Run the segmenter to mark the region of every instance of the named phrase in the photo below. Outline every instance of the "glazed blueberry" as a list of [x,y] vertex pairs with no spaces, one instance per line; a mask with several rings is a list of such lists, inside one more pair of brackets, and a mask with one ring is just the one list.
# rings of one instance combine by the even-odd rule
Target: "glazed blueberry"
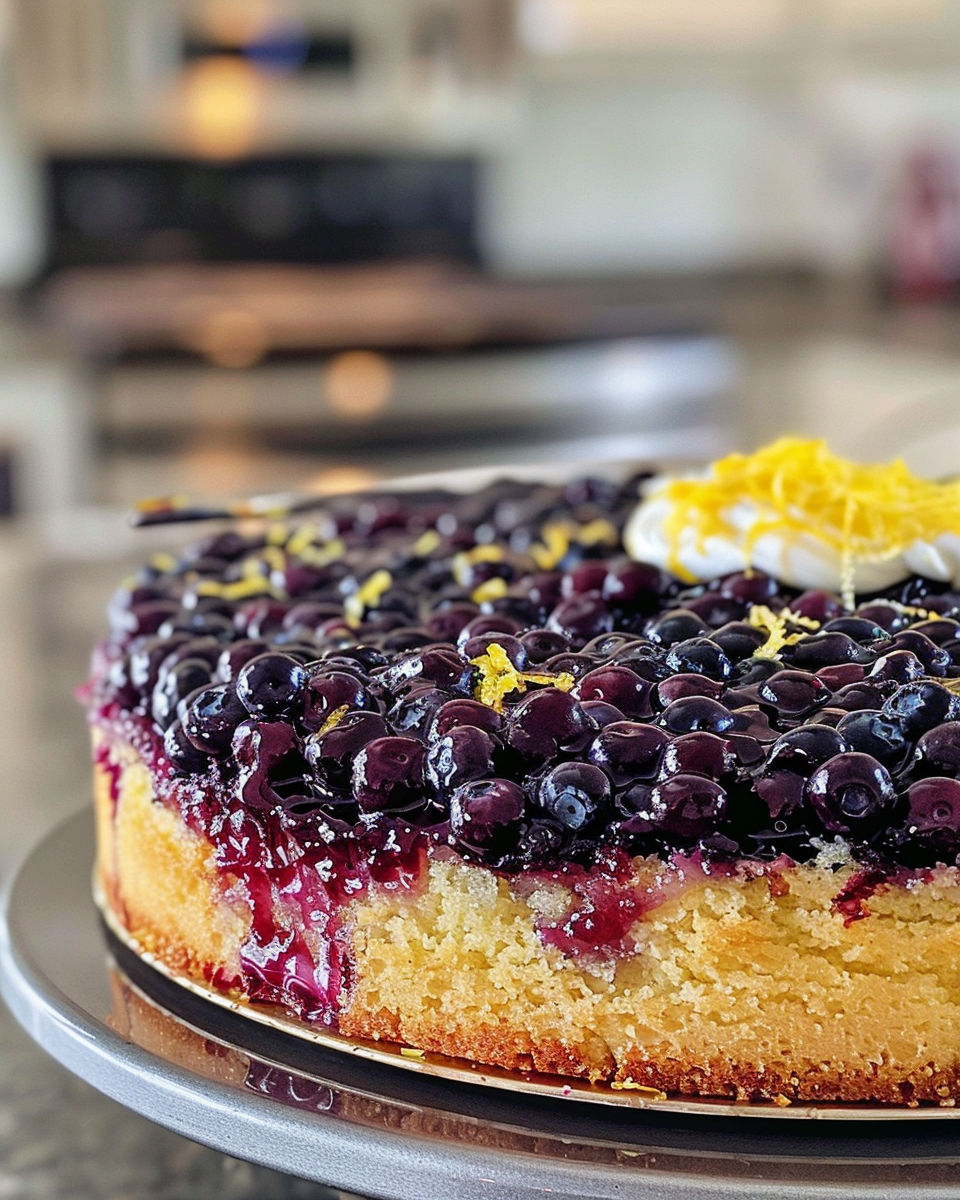
[[506,731],[506,740],[508,745],[529,760],[545,762],[553,758],[560,749],[578,750],[589,741],[594,730],[576,698],[556,688],[548,687],[527,695],[509,712]]
[[947,618],[932,618],[918,623],[912,627],[915,633],[921,634],[939,646],[960,636],[960,622]]
[[709,591],[698,597],[683,600],[687,611],[702,619],[712,629],[716,629],[727,624],[741,621],[747,611],[747,606],[742,602],[722,595],[718,592]]
[[201,751],[188,739],[179,720],[174,720],[165,731],[163,740],[164,754],[174,771],[181,775],[190,775],[205,771],[209,766],[211,760],[207,753]]
[[414,682],[426,683],[455,692],[469,693],[473,673],[470,664],[450,646],[427,646],[417,651],[401,656],[390,665],[377,671],[377,680],[393,692]]
[[495,744],[490,734],[475,726],[464,725],[453,727],[444,735],[433,741],[426,753],[425,766],[425,778],[436,794],[441,797],[445,797],[465,783],[490,776],[494,769],[493,759]]
[[873,756],[858,752],[844,752],[830,759],[816,770],[807,782],[806,797],[827,831],[844,835],[867,835],[889,822],[896,808],[897,797],[890,774]]
[[765,764],[768,769],[786,769],[806,778],[820,765],[836,755],[851,749],[837,729],[827,725],[807,725],[785,732],[770,748]]
[[908,835],[954,856],[960,851],[960,781],[954,778],[931,777],[913,783],[907,791],[907,814],[904,822],[905,830]]
[[662,679],[650,695],[654,708],[662,710],[675,700],[681,700],[687,696],[706,696],[713,700],[719,700],[723,692],[723,684],[713,679],[708,679],[706,675],[671,675],[669,679]]
[[345,706],[349,710],[369,707],[367,692],[361,680],[351,673],[331,670],[313,674],[307,679],[303,694],[301,721],[304,729],[312,733],[322,728],[333,714]]
[[714,734],[705,732],[695,732],[678,736],[664,747],[659,770],[659,779],[665,779],[671,775],[686,774],[699,775],[718,781],[735,772],[737,759],[730,742]]
[[828,621],[822,627],[823,634],[836,632],[844,634],[857,643],[864,644],[882,638],[885,632],[883,628],[872,621],[856,616],[843,616]]
[[767,636],[763,631],[742,621],[732,621],[723,625],[710,635],[710,640],[718,645],[727,657],[735,663],[752,656],[766,640]]
[[734,724],[734,718],[731,712],[720,703],[707,697],[697,696],[675,700],[666,707],[660,716],[658,723],[674,735],[702,730],[707,732],[722,733]]
[[693,842],[714,832],[722,820],[727,806],[726,792],[717,782],[699,775],[676,774],[654,785],[650,792],[647,817],[653,830],[685,842]]
[[944,676],[951,664],[950,655],[924,634],[914,629],[908,629],[896,633],[893,639],[893,644],[896,649],[912,652],[923,666],[925,674],[933,676]]
[[774,708],[779,716],[787,720],[800,718],[826,703],[830,699],[831,692],[820,678],[803,671],[787,669],[775,672],[756,686],[762,702]]
[[581,702],[581,707],[588,718],[595,724],[597,728],[602,729],[611,724],[620,722],[625,719],[625,714],[619,709],[613,705],[601,700],[587,700]]
[[936,726],[960,719],[960,699],[945,687],[930,680],[925,680],[906,684],[898,689],[883,705],[884,714],[898,723],[907,738],[913,741]]
[[760,571],[752,571],[750,574],[739,572],[721,578],[718,582],[717,590],[724,596],[740,601],[747,605],[768,605],[772,598],[776,596],[778,589],[778,582],[773,578]]
[[875,662],[876,654],[862,645],[842,631],[821,632],[802,638],[790,649],[790,660],[794,666],[813,671],[820,668],[848,662],[865,664]]
[[239,672],[246,663],[270,650],[270,643],[264,639],[250,639],[246,638],[237,641],[222,650],[217,660],[215,668],[215,676],[220,683],[233,683]]
[[895,633],[909,625],[909,619],[900,607],[884,601],[874,601],[858,605],[853,615],[859,619],[866,620],[878,626],[887,633]]
[[172,650],[191,640],[186,634],[175,634],[169,640],[153,636],[140,639],[131,649],[128,671],[129,680],[140,696],[146,696],[152,691],[158,681],[161,666]]
[[451,692],[436,687],[426,682],[413,686],[392,705],[387,714],[389,722],[396,732],[406,735],[424,737],[439,709],[449,701],[455,698]]
[[183,708],[180,719],[184,735],[193,746],[207,754],[217,756],[225,754],[230,748],[234,732],[238,725],[249,716],[231,684],[221,684],[204,688],[181,701],[178,712]]
[[473,636],[460,647],[460,655],[469,662],[486,654],[492,645],[497,645],[505,652],[509,660],[518,671],[525,671],[528,667],[527,651],[521,640],[512,635],[501,633],[490,633]]
[[446,606],[435,609],[426,620],[425,627],[437,641],[455,643],[465,626],[480,614],[476,605],[463,603],[453,603]]
[[335,725],[326,731],[317,733],[308,738],[304,747],[304,755],[307,762],[329,785],[333,790],[349,790],[353,759],[369,742],[389,736],[392,732],[383,717],[373,712],[356,711],[347,714]]
[[603,770],[617,787],[622,787],[638,780],[650,780],[656,776],[665,746],[670,742],[670,736],[664,731],[656,726],[630,721],[610,723],[600,731],[591,743],[587,752],[589,761]]
[[193,637],[213,637],[223,643],[230,642],[235,635],[233,624],[230,619],[215,612],[202,610],[196,610],[182,613],[170,618],[161,625],[157,631],[157,635],[162,638],[169,638],[174,632],[183,632]]
[[867,709],[848,713],[839,723],[836,730],[851,750],[871,755],[889,769],[894,769],[903,761],[910,745],[899,723],[881,711]]
[[725,682],[730,679],[733,671],[733,665],[730,659],[714,640],[703,637],[696,637],[672,644],[666,658],[667,664],[674,673],[699,674],[719,682]]
[[443,703],[437,710],[429,727],[428,740],[431,742],[446,735],[450,730],[459,726],[474,726],[492,735],[498,735],[503,725],[503,717],[489,706],[474,700],[457,698]]
[[399,811],[418,801],[422,795],[425,759],[425,747],[415,738],[395,736],[376,739],[366,744],[354,759],[352,775],[353,795],[362,813]]
[[525,808],[524,792],[516,782],[500,778],[489,778],[465,783],[456,789],[451,798],[450,807],[450,836],[452,841],[468,847],[486,848],[509,840],[517,830]]
[[603,770],[589,763],[569,762],[556,765],[540,779],[536,793],[537,804],[544,813],[571,831],[578,832],[591,823],[608,805],[610,798],[610,782]]
[[571,596],[561,601],[553,610],[547,620],[546,628],[562,634],[574,645],[581,645],[601,634],[610,632],[613,627],[613,615],[598,591],[592,591]]
[[523,631],[523,624],[504,614],[490,614],[477,616],[468,622],[461,630],[457,640],[458,649],[466,644],[471,638],[489,633],[503,633],[517,636]]
[[653,715],[649,700],[651,685],[626,667],[602,666],[587,673],[578,682],[573,692],[580,701],[600,700],[616,706],[628,719]]
[[667,579],[658,568],[642,563],[627,562],[610,567],[602,586],[602,597],[614,608],[620,608],[644,615],[654,614],[659,605],[659,596],[666,586]]
[[789,606],[792,612],[823,624],[844,614],[844,608],[841,598],[821,590],[809,590],[802,593],[791,601]]
[[927,672],[915,654],[906,650],[892,650],[879,657],[868,673],[867,679],[889,681],[901,684],[923,679]]
[[698,616],[686,609],[675,609],[667,612],[650,623],[646,631],[648,637],[654,642],[669,648],[675,644],[693,638],[709,635],[710,631],[709,626]]
[[569,650],[570,646],[569,639],[564,635],[555,631],[544,629],[532,629],[522,634],[519,639],[525,650],[531,669],[535,669],[537,664],[541,664],[553,657]]
[[307,674],[300,662],[286,654],[268,653],[254,658],[242,667],[237,676],[236,683],[237,694],[251,716],[266,718],[278,717],[292,712],[302,696],[307,680]]
[[161,729],[166,729],[173,721],[176,716],[177,706],[182,699],[199,688],[207,687],[211,680],[211,671],[208,663],[199,658],[186,658],[177,663],[161,675],[152,693],[151,712],[154,720]]
[[586,560],[564,573],[561,579],[560,592],[562,599],[589,592],[601,592],[608,574],[607,563],[600,561],[594,561]]
[[960,721],[952,720],[929,730],[921,735],[917,744],[917,763],[931,774],[960,778]]

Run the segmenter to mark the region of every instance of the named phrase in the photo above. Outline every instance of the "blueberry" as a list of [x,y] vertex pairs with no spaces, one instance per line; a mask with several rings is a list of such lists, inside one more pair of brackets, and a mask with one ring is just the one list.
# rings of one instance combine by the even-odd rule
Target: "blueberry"
[[210,765],[211,760],[207,754],[199,750],[187,737],[179,720],[175,720],[165,730],[163,742],[164,754],[174,771],[181,775],[192,775],[206,770]]
[[699,775],[718,781],[735,772],[737,759],[730,742],[714,734],[706,732],[694,732],[679,736],[667,744],[663,753],[659,770],[659,778],[664,779],[672,775],[683,774]]
[[775,672],[756,686],[763,702],[775,708],[778,715],[786,720],[801,718],[827,702],[832,694],[821,679],[804,671],[787,669]]
[[766,758],[766,769],[788,769],[800,776],[808,776],[820,765],[836,755],[851,749],[837,729],[827,725],[805,725],[784,733],[771,747]]
[[508,715],[506,738],[508,745],[529,760],[545,762],[555,757],[559,749],[576,751],[582,748],[590,739],[595,730],[575,697],[556,688],[548,687],[524,696]]
[[849,662],[868,664],[875,661],[876,655],[873,651],[862,645],[842,631],[822,632],[802,638],[790,648],[790,661],[795,666],[810,670],[816,670],[823,667]]
[[236,678],[236,691],[243,705],[252,716],[270,718],[281,716],[291,712],[300,699],[307,681],[307,674],[300,662],[286,654],[268,653],[254,658],[241,668]]
[[162,673],[152,693],[151,710],[154,720],[161,729],[166,729],[176,717],[177,706],[183,698],[197,689],[205,687],[211,680],[211,666],[200,658],[187,658],[178,662],[168,670]]
[[198,749],[209,755],[224,755],[229,750],[236,727],[248,717],[248,712],[238,698],[232,685],[222,684],[204,688],[181,701],[181,706],[186,706],[181,716],[182,728],[187,740]]
[[728,709],[715,700],[702,696],[694,696],[675,700],[666,707],[660,716],[658,724],[672,733],[679,734],[702,730],[714,733],[722,733],[734,724],[734,717]]
[[848,713],[839,723],[836,730],[851,750],[871,755],[889,769],[895,769],[903,760],[909,748],[909,744],[899,723],[881,711],[866,709]]
[[542,629],[532,629],[521,635],[519,640],[524,647],[531,667],[535,669],[536,664],[540,664],[557,655],[570,649],[570,640],[563,634],[552,630]]
[[897,722],[907,739],[914,740],[938,725],[956,720],[960,717],[960,699],[946,688],[932,681],[919,681],[905,684],[884,702],[882,710],[887,717]]
[[742,621],[732,621],[723,625],[710,635],[710,640],[717,644],[729,659],[735,663],[752,656],[766,640],[766,633]]
[[870,670],[867,678],[873,680],[891,681],[900,684],[923,679],[926,674],[924,666],[914,653],[907,650],[899,649],[890,651],[879,657]]
[[347,714],[335,726],[323,733],[316,733],[307,739],[304,750],[306,760],[319,776],[324,779],[332,789],[341,791],[349,789],[353,760],[369,742],[389,736],[392,731],[381,715],[371,712],[356,711]]
[[653,642],[669,647],[679,642],[709,634],[709,626],[698,616],[686,609],[673,609],[652,621],[646,631],[647,635]]
[[674,643],[667,654],[666,661],[671,670],[677,673],[700,674],[719,682],[724,682],[730,679],[733,671],[733,665],[730,659],[716,642],[704,637],[697,637]]
[[649,700],[651,685],[625,666],[603,666],[586,673],[575,686],[574,693],[580,701],[601,700],[616,707],[629,719],[653,715]]
[[621,787],[640,779],[653,779],[656,775],[664,748],[670,741],[669,735],[658,727],[631,721],[614,722],[604,727],[593,740],[587,752],[588,761],[604,770],[616,786]]
[[884,636],[885,630],[875,622],[855,616],[842,616],[829,621],[822,626],[823,634],[836,632],[844,634],[856,642],[862,644],[876,640]]
[[466,782],[458,787],[451,798],[450,809],[450,836],[453,841],[469,848],[476,847],[486,848],[508,840],[517,830],[525,808],[524,793],[517,783],[500,777]]
[[599,591],[589,591],[563,600],[555,607],[547,619],[546,628],[564,635],[575,645],[582,645],[601,634],[610,632],[613,628],[613,615]]
[[437,796],[445,797],[462,784],[490,776],[494,769],[493,759],[495,744],[491,735],[476,726],[462,725],[453,727],[444,735],[433,742],[427,751],[425,762],[425,778]]
[[912,783],[906,795],[908,809],[904,825],[907,834],[932,847],[955,856],[960,849],[960,781],[953,778],[932,777]]
[[348,710],[363,709],[372,706],[368,699],[367,691],[362,681],[352,673],[333,670],[321,670],[307,679],[303,695],[303,709],[301,717],[303,728],[310,732],[319,730],[336,711],[346,706]]
[[927,770],[930,774],[960,778],[960,721],[954,720],[934,727],[921,735],[917,744],[917,764]]
[[354,760],[352,775],[353,794],[361,811],[367,813],[390,811],[401,811],[422,798],[425,755],[425,747],[416,738],[391,736],[373,740],[361,749]]
[[896,808],[897,796],[889,773],[883,765],[870,755],[858,752],[844,752],[828,760],[815,771],[806,784],[806,797],[827,831],[844,835],[868,835],[889,822]]
[[724,788],[712,779],[690,774],[676,774],[654,785],[650,792],[647,816],[654,831],[685,841],[695,841],[715,831],[722,820],[726,810],[727,798]]
[[555,766],[540,779],[536,793],[537,803],[546,815],[572,831],[578,832],[588,825],[606,808],[610,798],[610,781],[602,769],[589,763],[567,762]]

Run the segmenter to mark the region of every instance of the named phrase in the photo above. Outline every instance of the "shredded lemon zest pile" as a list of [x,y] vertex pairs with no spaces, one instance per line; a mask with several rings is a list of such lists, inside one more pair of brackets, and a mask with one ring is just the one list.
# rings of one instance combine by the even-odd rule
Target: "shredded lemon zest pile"
[[480,672],[480,678],[474,689],[474,698],[499,713],[503,712],[505,696],[513,692],[526,693],[528,683],[533,683],[553,686],[565,691],[570,691],[576,683],[574,676],[566,672],[561,672],[556,675],[518,671],[501,645],[497,643],[491,643],[483,654],[469,661]]
[[[751,605],[747,619],[749,624],[767,634],[767,641],[754,651],[754,657],[776,658],[783,647],[797,642],[804,634],[803,630],[815,631],[821,624],[813,618],[808,618],[785,607],[777,614],[766,605]],[[800,631],[788,632],[788,625],[801,627]]]
[[[866,467],[831,454],[824,441],[784,437],[751,455],[733,454],[716,462],[705,479],[672,481],[663,494],[673,503],[666,523],[671,569],[683,579],[691,578],[679,559],[684,538],[693,530],[700,550],[713,535],[741,543],[749,565],[757,541],[768,533],[782,536],[787,544],[811,532],[840,554],[841,594],[847,607],[853,607],[856,565],[885,562],[899,555],[915,540],[928,541],[950,532],[960,532],[960,483],[939,484],[921,479],[910,472],[901,460]],[[746,503],[757,510],[751,525],[744,532],[731,522],[730,512]]]

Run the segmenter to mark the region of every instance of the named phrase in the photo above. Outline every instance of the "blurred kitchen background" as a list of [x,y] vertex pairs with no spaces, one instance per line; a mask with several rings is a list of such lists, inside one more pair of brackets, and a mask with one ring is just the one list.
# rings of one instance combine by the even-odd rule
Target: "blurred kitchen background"
[[[88,759],[83,715],[74,700],[112,586],[161,539],[128,530],[124,510],[143,495],[346,488],[404,472],[492,463],[714,455],[789,431],[829,436],[835,450],[868,460],[903,454],[912,467],[937,476],[960,470],[960,0],[0,0],[0,819],[0,875],[61,814],[88,801]],[[38,1152],[0,1087],[0,1195],[78,1195],[63,1184],[62,1157]],[[118,1181],[112,1192],[101,1179],[97,1196],[147,1194]]]
[[960,0],[0,0],[0,654],[8,679],[0,713],[3,809],[17,816],[0,842],[0,872],[45,825],[86,797],[85,725],[73,699],[112,584],[157,541],[128,530],[123,513],[143,495],[346,489],[395,474],[489,463],[714,455],[789,431],[827,435],[836,450],[869,460],[901,453],[913,467],[940,476],[960,466]]

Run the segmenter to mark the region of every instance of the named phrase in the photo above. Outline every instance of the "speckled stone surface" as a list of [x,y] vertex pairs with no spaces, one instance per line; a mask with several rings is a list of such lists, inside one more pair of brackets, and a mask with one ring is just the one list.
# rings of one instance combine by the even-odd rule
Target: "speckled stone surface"
[[22,1032],[4,1007],[0,1012],[0,1196],[7,1200],[25,1200],[36,1197],[45,1200],[133,1200],[144,1196],[156,1200],[201,1200],[205,1197],[232,1200],[347,1200],[348,1194],[227,1157],[159,1127],[100,1094],[56,1064]]
[[348,1200],[350,1194],[302,1180],[226,1156],[159,1127],[105,1097],[52,1061],[18,1026],[4,1006],[0,1005],[0,1199],[13,1200],[206,1200]]

